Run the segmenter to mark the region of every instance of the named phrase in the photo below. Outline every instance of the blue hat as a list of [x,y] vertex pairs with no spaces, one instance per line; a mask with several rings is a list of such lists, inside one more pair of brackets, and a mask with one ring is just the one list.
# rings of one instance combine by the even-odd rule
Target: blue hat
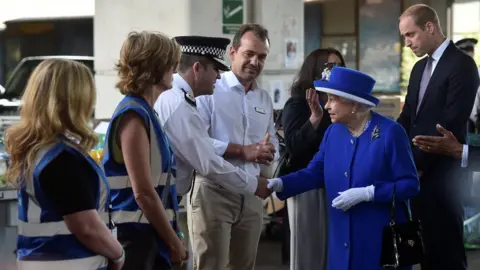
[[374,86],[376,82],[373,78],[366,74],[349,68],[335,66],[329,73],[324,71],[324,79],[314,81],[314,86],[317,91],[328,93],[373,107],[377,106],[379,104],[379,100],[371,94]]

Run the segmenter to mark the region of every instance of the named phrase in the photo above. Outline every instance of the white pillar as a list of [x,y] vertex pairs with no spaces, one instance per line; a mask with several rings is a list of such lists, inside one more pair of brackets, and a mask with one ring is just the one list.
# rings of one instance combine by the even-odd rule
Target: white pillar
[[[270,51],[265,66],[262,76],[259,79],[260,84],[264,89],[268,90],[274,102],[274,109],[282,109],[286,100],[290,97],[289,90],[294,77],[304,60],[304,0],[255,0],[254,4],[253,21],[261,24],[268,29],[271,43]],[[288,41],[296,41],[296,52],[295,61],[286,60],[287,44]],[[280,97],[273,92],[280,87]]]
[[129,32],[135,30],[139,31],[144,30],[155,31],[159,31],[171,36],[189,33],[190,23],[188,19],[190,15],[190,9],[189,7],[191,0],[177,0],[173,1],[163,0],[97,0],[95,4],[94,35],[95,75],[97,90],[97,104],[94,116],[98,119],[110,118],[116,106],[122,97],[118,90],[114,87],[117,80],[117,74],[114,67],[119,58],[120,49]]
[[429,6],[431,7],[437,12],[442,29],[443,33],[448,37],[449,34],[452,34],[448,32],[450,22],[451,23],[448,19],[448,9],[450,6],[450,0],[433,0],[435,1],[430,1]]

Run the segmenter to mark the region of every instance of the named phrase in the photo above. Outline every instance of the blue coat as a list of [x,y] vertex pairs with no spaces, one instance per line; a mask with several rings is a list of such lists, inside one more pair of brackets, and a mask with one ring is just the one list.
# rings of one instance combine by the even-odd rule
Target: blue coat
[[[375,270],[380,269],[380,257],[383,228],[389,224],[391,203],[394,183],[396,183],[397,206],[396,211],[396,221],[401,222],[406,220],[405,212],[399,203],[416,195],[419,191],[419,182],[416,168],[413,159],[408,138],[403,128],[395,122],[372,111],[371,121],[366,131],[358,138],[351,136],[346,126],[341,124],[333,124],[327,130],[320,146],[320,150],[306,168],[291,174],[281,177],[284,191],[276,194],[281,200],[314,189],[325,188],[329,207],[329,227],[328,270]],[[375,186],[373,201],[360,203],[345,212],[331,207],[332,201],[337,197],[339,192],[356,187],[365,187],[371,185]]]

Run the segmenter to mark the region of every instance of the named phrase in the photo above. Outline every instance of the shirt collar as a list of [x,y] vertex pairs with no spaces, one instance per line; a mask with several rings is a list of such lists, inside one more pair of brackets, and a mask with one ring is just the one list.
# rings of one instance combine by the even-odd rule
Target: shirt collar
[[193,90],[185,79],[177,73],[176,73],[174,74],[173,75],[173,84],[174,88],[182,89],[194,96]]
[[[226,71],[228,72],[224,72],[224,77],[229,88],[238,88],[244,90],[245,90],[243,86],[239,81],[237,77],[233,72],[234,71]],[[252,85],[252,90],[258,89],[259,87],[257,80],[255,80]]]
[[450,43],[450,41],[449,39],[445,39],[445,40],[434,52],[430,57],[435,61],[438,61],[441,57]]

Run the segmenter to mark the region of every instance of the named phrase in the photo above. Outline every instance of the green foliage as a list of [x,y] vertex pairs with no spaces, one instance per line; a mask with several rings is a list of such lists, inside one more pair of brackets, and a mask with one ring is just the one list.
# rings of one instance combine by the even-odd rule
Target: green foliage
[[402,95],[406,95],[409,80],[411,71],[414,65],[417,61],[421,59],[422,58],[417,57],[411,50],[410,48],[404,46],[402,49],[401,71],[401,79],[400,86]]
[[[480,40],[480,32],[468,32],[464,33],[459,33],[459,35],[458,36],[463,39],[464,38],[474,38],[478,40]],[[476,44],[474,59],[477,64],[477,67],[480,63],[480,42]]]

